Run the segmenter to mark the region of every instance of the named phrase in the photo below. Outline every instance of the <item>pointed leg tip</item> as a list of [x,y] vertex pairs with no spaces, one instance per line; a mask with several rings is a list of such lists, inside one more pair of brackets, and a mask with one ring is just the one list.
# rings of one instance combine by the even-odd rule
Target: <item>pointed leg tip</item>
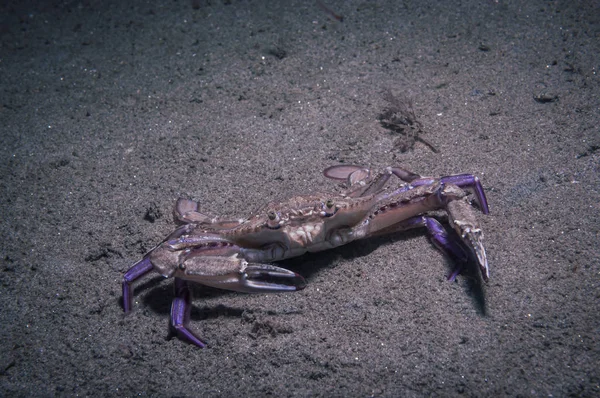
[[447,278],[448,281],[451,282],[455,282],[457,277],[459,276],[462,271],[462,269],[463,267],[459,265],[454,270]]
[[186,326],[182,325],[178,325],[176,326],[172,326],[172,335],[176,336],[177,338],[195,346],[201,349],[208,348],[208,344],[199,338],[190,330]]

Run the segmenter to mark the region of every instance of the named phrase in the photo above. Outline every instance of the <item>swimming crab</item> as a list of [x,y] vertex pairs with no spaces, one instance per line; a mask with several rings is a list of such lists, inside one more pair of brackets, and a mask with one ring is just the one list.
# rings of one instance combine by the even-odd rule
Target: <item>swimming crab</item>
[[[399,167],[389,167],[374,176],[367,168],[351,165],[337,165],[326,169],[323,174],[329,178],[347,181],[348,190],[341,194],[318,194],[292,197],[282,202],[271,202],[245,219],[233,220],[209,217],[199,211],[199,202],[178,198],[174,211],[175,220],[182,224],[126,272],[122,283],[124,312],[131,312],[133,300],[133,283],[153,270],[167,278],[174,277],[175,297],[172,302],[170,321],[171,328],[179,337],[202,348],[207,345],[188,326],[191,304],[191,293],[187,283],[192,282],[217,288],[250,293],[296,291],[305,287],[305,280],[298,274],[270,263],[301,255],[307,252],[317,252],[337,247],[359,239],[421,227],[426,227],[434,244],[458,265],[449,277],[452,281],[471,258],[478,264],[484,282],[489,279],[489,270],[484,247],[482,243],[483,234],[478,225],[471,202],[472,200],[485,215],[489,212],[487,201],[479,178],[468,174],[454,175],[437,178],[422,177]],[[456,233],[447,230],[429,213],[439,209],[447,211],[449,224]],[[392,175],[398,177],[403,183],[392,189],[385,186]]]

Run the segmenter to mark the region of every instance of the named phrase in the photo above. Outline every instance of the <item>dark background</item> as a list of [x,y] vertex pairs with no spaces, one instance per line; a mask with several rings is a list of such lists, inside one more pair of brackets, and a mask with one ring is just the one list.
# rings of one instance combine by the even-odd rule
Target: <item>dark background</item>
[[[599,255],[600,123],[600,6],[598,1],[326,1],[327,8],[344,17],[341,23],[315,1],[93,1],[3,2],[0,11],[0,250],[0,396],[103,396],[107,395],[212,396],[594,396],[600,393]],[[121,305],[121,274],[172,230],[171,208],[179,195],[201,201],[204,213],[242,218],[271,199],[340,188],[321,174],[325,167],[343,162],[378,168],[396,164],[427,176],[468,173],[480,176],[490,201],[491,215],[481,217],[492,277],[480,292],[462,275],[454,284],[445,280],[451,266],[420,231],[365,241],[284,263],[308,279],[307,289],[291,294],[248,295],[198,288],[190,325],[211,344],[205,351],[167,336],[172,281],[154,275],[138,285],[133,313],[125,318]],[[440,153],[417,141],[406,153],[393,145],[400,135],[384,128],[377,119],[387,105],[386,92],[412,101],[425,137]]]

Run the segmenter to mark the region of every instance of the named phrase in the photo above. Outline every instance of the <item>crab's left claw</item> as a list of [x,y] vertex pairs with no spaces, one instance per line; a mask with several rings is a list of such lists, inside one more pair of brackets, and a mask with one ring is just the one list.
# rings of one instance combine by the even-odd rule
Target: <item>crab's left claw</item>
[[242,270],[226,274],[216,275],[209,277],[205,277],[201,279],[192,277],[188,274],[187,280],[191,280],[206,285],[222,289],[247,293],[267,293],[290,292],[303,289],[306,285],[305,279],[300,275],[294,272],[268,264],[253,264],[244,266],[243,265]]
[[243,287],[244,291],[251,293],[270,292],[283,292],[301,290],[306,286],[306,281],[302,276],[292,271],[269,264],[248,264],[240,279],[239,285]]
[[191,251],[175,272],[174,276],[186,280],[217,288],[248,293],[289,292],[303,289],[306,285],[304,278],[295,272],[269,264],[261,264],[249,263],[244,259],[237,256],[237,254],[229,255],[233,249],[226,249],[200,250],[196,253]]

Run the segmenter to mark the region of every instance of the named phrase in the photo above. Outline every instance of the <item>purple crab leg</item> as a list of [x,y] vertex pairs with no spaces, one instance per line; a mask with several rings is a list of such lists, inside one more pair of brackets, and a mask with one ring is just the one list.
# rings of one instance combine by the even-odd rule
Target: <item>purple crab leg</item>
[[191,294],[187,282],[179,278],[175,278],[174,287],[175,285],[175,296],[176,296],[172,302],[170,323],[172,329],[179,338],[187,341],[201,348],[205,348],[208,345],[198,337],[187,327],[190,318],[191,308]]
[[456,277],[462,270],[463,266],[468,260],[468,253],[457,240],[450,235],[447,231],[435,218],[423,216],[415,216],[404,221],[400,224],[406,229],[409,229],[419,227],[426,227],[431,238],[432,243],[441,251],[454,261],[456,267],[448,278],[449,281],[454,281]]
[[123,298],[123,302],[124,312],[127,313],[131,311],[133,299],[133,289],[131,285],[133,282],[142,277],[151,271],[154,268],[147,256],[133,266],[124,274],[122,286]]

